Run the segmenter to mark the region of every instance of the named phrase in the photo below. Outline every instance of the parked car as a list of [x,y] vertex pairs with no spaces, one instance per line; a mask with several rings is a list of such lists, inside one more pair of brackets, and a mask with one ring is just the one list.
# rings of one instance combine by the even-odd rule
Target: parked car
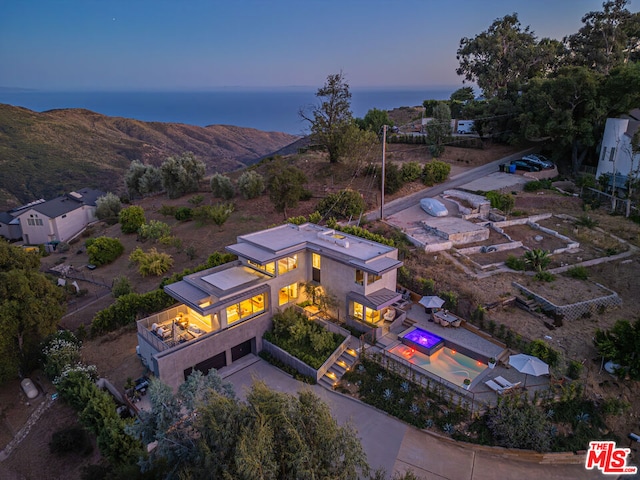
[[545,169],[553,169],[554,165],[548,158],[543,155],[539,154],[531,154],[523,157],[522,160],[526,162],[539,168],[540,170]]
[[420,200],[420,205],[423,210],[427,213],[435,217],[442,217],[448,215],[448,211],[445,205],[441,202],[436,199],[430,198],[424,198]]
[[515,165],[516,169],[517,170],[521,170],[525,171],[534,172],[540,171],[540,168],[523,160],[516,160],[511,162],[512,165]]

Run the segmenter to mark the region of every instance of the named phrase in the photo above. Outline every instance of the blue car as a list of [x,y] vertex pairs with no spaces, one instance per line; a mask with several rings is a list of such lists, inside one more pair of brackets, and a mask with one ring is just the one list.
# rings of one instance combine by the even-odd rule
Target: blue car
[[423,210],[427,213],[435,217],[442,217],[448,215],[448,211],[444,204],[436,199],[430,198],[424,198],[420,200],[420,205]]

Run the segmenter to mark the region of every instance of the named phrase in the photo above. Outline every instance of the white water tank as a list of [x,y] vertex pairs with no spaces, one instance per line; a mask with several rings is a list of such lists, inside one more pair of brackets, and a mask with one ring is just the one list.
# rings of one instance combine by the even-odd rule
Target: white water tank
[[24,392],[29,399],[33,399],[37,397],[38,395],[38,391],[34,384],[33,383],[29,378],[26,378],[21,381],[21,386]]
[[154,332],[156,331],[158,327],[157,323],[153,323],[151,327],[151,331]]
[[164,330],[165,331],[163,327],[158,327],[157,330],[157,335],[162,338],[164,334]]

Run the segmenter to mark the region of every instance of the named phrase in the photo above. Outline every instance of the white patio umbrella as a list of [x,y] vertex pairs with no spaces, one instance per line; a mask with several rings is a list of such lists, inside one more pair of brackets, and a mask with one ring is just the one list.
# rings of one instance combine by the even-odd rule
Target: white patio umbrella
[[437,296],[423,296],[419,301],[418,303],[426,308],[441,308],[442,306],[445,302],[446,301]]
[[525,387],[528,374],[529,375],[537,376],[546,375],[549,373],[549,369],[548,365],[537,357],[525,354],[519,354],[515,355],[511,355],[509,359],[509,364],[515,368],[520,372],[525,374]]

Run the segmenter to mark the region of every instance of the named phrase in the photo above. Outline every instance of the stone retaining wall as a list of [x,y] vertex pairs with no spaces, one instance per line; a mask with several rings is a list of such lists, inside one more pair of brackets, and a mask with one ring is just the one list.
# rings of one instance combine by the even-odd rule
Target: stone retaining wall
[[616,292],[608,289],[599,283],[594,284],[611,294],[567,305],[556,305],[544,297],[533,292],[517,282],[513,282],[512,285],[519,289],[526,295],[534,299],[540,304],[543,311],[555,315],[564,320],[575,320],[581,318],[586,315],[592,315],[597,314],[600,309],[609,309],[622,305],[622,300]]

